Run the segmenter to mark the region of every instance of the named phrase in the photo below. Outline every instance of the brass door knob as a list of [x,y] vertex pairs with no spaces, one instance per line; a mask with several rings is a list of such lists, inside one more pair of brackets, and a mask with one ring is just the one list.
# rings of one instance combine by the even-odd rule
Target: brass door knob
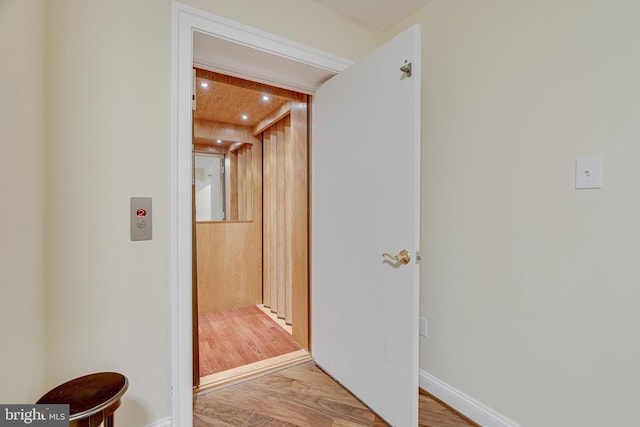
[[383,253],[382,255],[383,257],[387,257],[397,262],[399,262],[403,264],[407,264],[410,262],[411,258],[409,252],[404,249],[400,251],[398,255],[392,255],[388,253]]

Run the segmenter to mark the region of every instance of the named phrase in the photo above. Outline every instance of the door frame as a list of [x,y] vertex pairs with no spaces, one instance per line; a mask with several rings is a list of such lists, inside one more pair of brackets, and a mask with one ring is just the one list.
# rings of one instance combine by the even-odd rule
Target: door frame
[[[191,146],[191,103],[193,55],[193,32],[198,31],[220,39],[232,47],[225,53],[233,56],[233,47],[254,49],[282,62],[281,71],[293,62],[330,75],[336,74],[349,66],[351,61],[336,56],[263,31],[216,16],[174,1],[172,7],[171,64],[171,105],[169,234],[170,246],[171,359],[171,426],[191,426],[193,421],[192,390],[192,229],[191,185],[192,179]],[[249,56],[240,60],[243,68],[242,77],[294,89],[307,94],[312,94],[308,87],[295,86],[294,80],[287,80],[286,74],[279,76],[261,68],[260,64],[252,63]],[[235,73],[221,64],[220,71],[230,74]]]

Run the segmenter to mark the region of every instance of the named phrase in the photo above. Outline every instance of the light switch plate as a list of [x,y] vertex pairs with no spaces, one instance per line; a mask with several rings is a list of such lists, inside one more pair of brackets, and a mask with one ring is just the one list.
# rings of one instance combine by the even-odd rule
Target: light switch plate
[[419,320],[419,335],[425,337],[427,337],[427,322],[426,318],[422,317],[420,317]]
[[149,197],[131,197],[130,202],[130,225],[131,241],[152,240],[152,199]]
[[578,157],[576,161],[576,181],[575,185],[576,189],[598,189],[602,188],[602,157],[598,156],[591,157]]

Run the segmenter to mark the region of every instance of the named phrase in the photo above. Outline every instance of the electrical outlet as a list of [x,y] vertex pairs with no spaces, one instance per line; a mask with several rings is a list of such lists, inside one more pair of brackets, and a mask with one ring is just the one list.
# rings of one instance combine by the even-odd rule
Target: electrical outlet
[[426,318],[420,317],[419,320],[419,335],[425,337],[427,337],[427,322]]

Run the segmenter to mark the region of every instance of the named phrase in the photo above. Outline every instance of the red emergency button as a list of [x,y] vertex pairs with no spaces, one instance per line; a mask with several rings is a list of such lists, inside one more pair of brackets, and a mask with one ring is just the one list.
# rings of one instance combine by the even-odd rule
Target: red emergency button
[[146,210],[142,209],[138,209],[136,212],[137,217],[145,217],[147,214]]

